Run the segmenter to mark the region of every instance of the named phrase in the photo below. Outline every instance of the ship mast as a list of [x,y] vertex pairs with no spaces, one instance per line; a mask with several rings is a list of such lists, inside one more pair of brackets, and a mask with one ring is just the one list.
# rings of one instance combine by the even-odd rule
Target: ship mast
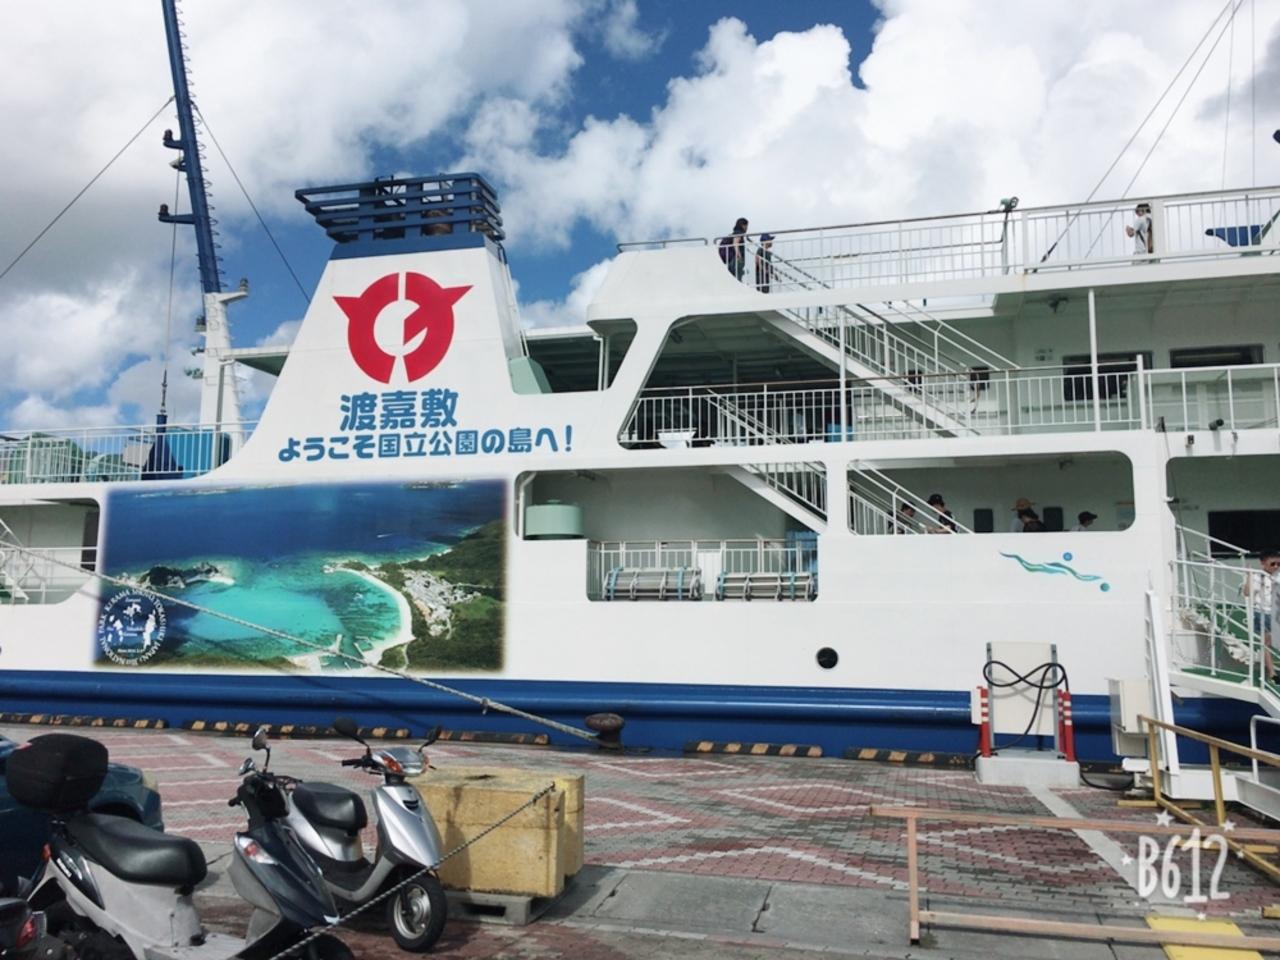
[[[223,292],[213,228],[194,116],[195,108],[190,92],[186,70],[187,60],[175,0],[161,0],[164,18],[179,130],[177,140],[170,129],[164,132],[163,144],[181,155],[171,164],[186,176],[191,212],[184,215],[169,211],[168,205],[161,205],[159,215],[160,222],[186,224],[194,227],[204,309],[203,321],[196,328],[204,334],[200,423],[229,436],[232,451],[241,441],[240,427],[241,419],[238,385],[234,374],[230,332],[225,305],[248,295],[244,284],[234,292]],[[215,452],[215,464],[224,459]]]

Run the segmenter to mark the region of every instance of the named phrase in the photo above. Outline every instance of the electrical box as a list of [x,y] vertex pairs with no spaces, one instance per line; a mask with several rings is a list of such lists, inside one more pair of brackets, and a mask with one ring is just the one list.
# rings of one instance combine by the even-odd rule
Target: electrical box
[[1139,722],[1139,717],[1152,715],[1150,684],[1146,678],[1128,679],[1108,678],[1113,752],[1119,756],[1145,757],[1147,750],[1147,737]]

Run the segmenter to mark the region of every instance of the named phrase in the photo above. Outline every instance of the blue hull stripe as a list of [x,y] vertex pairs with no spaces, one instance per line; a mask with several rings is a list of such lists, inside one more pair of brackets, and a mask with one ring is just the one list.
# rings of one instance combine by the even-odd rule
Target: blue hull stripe
[[[679,750],[687,741],[698,739],[817,744],[830,756],[853,746],[966,753],[976,749],[976,730],[970,722],[969,691],[942,691],[463,679],[449,681],[457,688],[578,726],[590,712],[615,711],[627,719],[624,744]],[[195,720],[327,724],[339,713],[350,713],[366,725],[408,726],[416,734],[437,723],[461,730],[534,731],[527,722],[481,709],[458,698],[417,685],[387,679],[97,672],[0,671],[0,710],[17,713],[55,713],[112,717],[159,718],[178,726]],[[1087,759],[1111,759],[1109,703],[1103,695],[1082,695],[1072,698],[1079,755]],[[1183,700],[1176,715],[1182,724],[1235,739],[1247,730],[1248,705],[1226,700]]]

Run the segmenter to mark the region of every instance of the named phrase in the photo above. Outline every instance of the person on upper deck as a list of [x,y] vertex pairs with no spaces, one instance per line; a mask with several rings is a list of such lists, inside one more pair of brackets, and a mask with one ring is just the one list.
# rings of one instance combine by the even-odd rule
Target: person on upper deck
[[1034,502],[1025,497],[1018,499],[1012,509],[1013,515],[1011,520],[1009,532],[1024,532],[1025,524],[1029,519],[1040,519],[1033,509]]
[[1072,532],[1082,532],[1090,529],[1097,518],[1096,514],[1086,510],[1079,513],[1077,524],[1071,528]]
[[943,496],[939,493],[934,493],[929,496],[927,502],[932,509],[935,515],[932,519],[936,525],[929,528],[930,533],[956,533],[957,527],[953,513],[947,508]]
[[773,234],[764,233],[759,238],[759,245],[755,254],[755,262],[756,284],[758,291],[765,293],[770,292],[774,269],[771,247],[774,239]]
[[896,512],[891,532],[897,534],[919,533],[921,529],[920,523],[916,518],[916,510],[910,503],[902,501]]
[[1140,254],[1150,254],[1154,252],[1154,245],[1152,227],[1151,207],[1149,203],[1141,202],[1136,205],[1133,223],[1125,228],[1126,235],[1134,239],[1134,252]]
[[746,250],[745,241],[749,224],[747,218],[739,218],[735,223],[732,234],[719,240],[719,255],[731,273],[741,282],[745,269],[745,254]]

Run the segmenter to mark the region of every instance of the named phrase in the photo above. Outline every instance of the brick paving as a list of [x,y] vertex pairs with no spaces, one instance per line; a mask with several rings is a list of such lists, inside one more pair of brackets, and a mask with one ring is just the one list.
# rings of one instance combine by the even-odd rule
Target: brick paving
[[[979,786],[966,771],[914,768],[832,759],[618,755],[597,752],[447,743],[430,749],[434,765],[486,765],[574,771],[586,776],[586,862],[602,867],[877,890],[889,896],[898,911],[907,880],[903,822],[868,816],[871,804],[905,804],[990,813],[1044,815],[1051,812],[1023,788]],[[1134,916],[1149,912],[1119,875],[1073,833],[937,822],[920,826],[921,876],[928,898],[983,911],[1052,909],[1086,915]],[[108,745],[113,758],[153,772],[161,784],[167,830],[211,844],[225,844],[244,821],[238,811],[225,806],[237,783],[236,768],[250,751],[246,740],[174,731],[146,732],[91,731]],[[641,932],[604,934],[581,925],[552,922],[519,929],[453,922],[437,954],[450,957],[603,957],[680,956],[697,951],[696,940]],[[371,779],[336,762],[355,753],[346,741],[274,741],[271,768],[306,779],[323,779],[366,792]],[[1213,914],[1256,917],[1260,906],[1280,901],[1279,891],[1259,873],[1231,857],[1220,883],[1231,899],[1204,908]],[[1117,807],[1115,794],[1092,788],[1056,792],[1084,817],[1154,821],[1154,810]],[[1134,835],[1113,837],[1130,855],[1138,852]],[[3,732],[16,739],[31,737],[38,729],[9,727]],[[1201,869],[1206,889],[1215,856],[1205,852]],[[750,956],[761,944],[755,940],[730,955]]]

